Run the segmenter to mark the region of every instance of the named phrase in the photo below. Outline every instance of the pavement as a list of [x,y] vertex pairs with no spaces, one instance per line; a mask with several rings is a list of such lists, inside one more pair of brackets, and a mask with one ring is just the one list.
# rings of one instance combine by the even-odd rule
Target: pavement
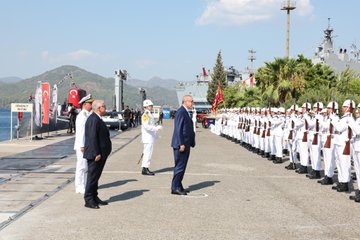
[[[75,155],[69,155],[39,169],[14,172],[15,177],[10,177],[0,182],[0,213],[14,219],[6,222],[0,230],[0,240],[45,239],[200,239],[360,239],[360,223],[359,219],[360,205],[348,199],[350,194],[337,192],[306,177],[284,169],[287,162],[276,165],[248,151],[239,145],[213,134],[207,129],[197,128],[196,147],[191,152],[188,167],[183,183],[191,192],[186,196],[170,195],[170,186],[172,177],[173,157],[170,144],[173,127],[173,120],[165,120],[160,139],[155,144],[152,163],[150,169],[156,172],[156,176],[143,176],[138,161],[142,151],[140,128],[135,128],[112,137],[113,151],[107,162],[100,181],[99,195],[101,199],[109,201],[109,205],[94,209],[85,208],[82,195],[75,193],[73,178],[75,163]],[[0,151],[12,152],[6,143],[0,143]],[[31,207],[19,207],[17,202],[30,203]],[[12,147],[13,152],[26,151],[19,147]],[[10,170],[1,170],[4,174]],[[16,207],[20,208],[21,214]]]

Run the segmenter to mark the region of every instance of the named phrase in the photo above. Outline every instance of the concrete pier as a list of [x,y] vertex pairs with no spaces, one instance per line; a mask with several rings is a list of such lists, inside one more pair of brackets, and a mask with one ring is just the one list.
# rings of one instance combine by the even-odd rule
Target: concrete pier
[[[143,176],[138,161],[142,151],[141,137],[139,128],[123,132],[113,137],[113,154],[109,157],[100,181],[99,198],[109,201],[109,205],[94,209],[85,208],[82,195],[75,193],[73,180],[76,160],[75,153],[71,154],[65,151],[56,159],[37,168],[15,170],[1,168],[2,162],[15,154],[39,148],[36,142],[23,147],[16,147],[7,142],[0,143],[1,158],[0,163],[0,220],[3,224],[0,233],[0,240],[51,239],[184,239],[359,239],[360,233],[360,205],[348,199],[350,194],[337,192],[306,177],[284,169],[285,163],[276,165],[248,151],[239,145],[211,133],[208,129],[197,128],[196,146],[191,152],[187,171],[183,183],[191,192],[186,196],[170,195],[170,186],[172,177],[173,157],[170,144],[173,127],[173,120],[167,120],[161,133],[161,137],[155,145],[152,163],[150,169],[155,172],[156,176]],[[71,146],[72,136],[63,135],[42,141],[47,145]]]

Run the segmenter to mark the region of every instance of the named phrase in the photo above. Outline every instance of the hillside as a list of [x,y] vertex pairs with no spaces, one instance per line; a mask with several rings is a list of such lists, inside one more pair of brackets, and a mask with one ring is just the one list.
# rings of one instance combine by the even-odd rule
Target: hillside
[[[67,98],[68,90],[73,82],[79,87],[92,94],[94,98],[104,99],[110,110],[112,107],[112,97],[114,93],[114,78],[106,78],[77,67],[67,65],[46,72],[40,75],[14,83],[6,83],[0,82],[0,107],[9,107],[11,102],[27,102],[30,94],[34,95],[36,87],[38,81],[49,82],[51,86],[56,83],[60,82],[69,72],[73,75],[72,79],[68,79],[58,86],[59,92],[58,101],[62,102]],[[167,105],[177,107],[176,91],[160,87],[155,87],[139,86],[145,89],[148,98],[151,98],[156,105]],[[141,106],[141,97],[138,87],[131,86],[124,82],[124,104],[134,108]]]
[[137,87],[142,87],[155,88],[160,87],[165,88],[170,90],[174,90],[175,86],[179,83],[179,81],[172,79],[163,79],[158,77],[154,77],[147,81],[145,81],[137,79],[129,79],[127,82],[129,85]]
[[5,78],[0,78],[0,82],[7,83],[15,83],[21,81],[22,79],[18,77],[3,77]]

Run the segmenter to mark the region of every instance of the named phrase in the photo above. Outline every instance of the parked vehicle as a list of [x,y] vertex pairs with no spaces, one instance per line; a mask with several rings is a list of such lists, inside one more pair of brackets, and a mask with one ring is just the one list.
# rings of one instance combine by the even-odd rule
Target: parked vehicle
[[103,120],[109,129],[119,130],[120,129],[123,131],[127,129],[128,127],[127,123],[126,122],[123,118],[122,114],[119,112],[107,112],[105,116],[102,117]]

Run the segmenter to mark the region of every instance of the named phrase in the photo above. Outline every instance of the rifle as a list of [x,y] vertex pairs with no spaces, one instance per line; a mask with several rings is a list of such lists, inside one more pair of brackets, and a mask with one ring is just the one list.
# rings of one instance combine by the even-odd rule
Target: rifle
[[302,142],[307,142],[308,140],[308,131],[307,133],[308,129],[308,123],[306,119],[305,120],[305,130],[307,131],[304,132]]
[[[319,124],[319,119],[316,119],[315,130],[314,138],[312,144],[313,145],[318,145],[318,140]],[[318,114],[319,110],[319,100],[318,98],[317,107],[316,113]]]
[[[343,155],[350,155],[350,146],[352,135],[352,130],[349,125],[348,128],[348,140],[346,142],[345,149],[344,147]],[[352,100],[350,100],[350,110],[349,108],[350,113],[350,117],[352,117],[353,109],[352,104]]]
[[[268,123],[269,125],[267,131],[266,136],[270,136],[270,133],[271,123],[269,120]],[[269,115],[271,118],[271,109],[269,104]]]
[[[331,140],[333,132],[333,125],[330,121],[329,132],[330,133],[327,137],[326,141],[324,145],[324,148],[330,148],[331,146]],[[335,101],[333,101],[332,104],[333,113],[334,115],[335,107]]]
[[270,136],[270,133],[271,123],[272,122],[268,121],[269,125],[269,127],[268,127],[266,136]]
[[259,121],[255,120],[255,128],[254,126],[253,134],[256,134],[257,132],[257,125],[258,123],[257,122]]
[[246,130],[244,131],[249,132],[250,130],[251,120],[248,120],[248,125],[247,123]]
[[264,124],[264,130],[263,130],[261,138],[265,138],[266,132],[266,121]]
[[[305,120],[305,133],[304,131],[302,142],[307,142],[308,140],[308,131],[307,133],[308,129],[308,123],[306,119]],[[307,112],[308,110],[308,100],[306,100],[306,105],[305,107]]]
[[[291,129],[289,133],[288,138],[289,140],[293,140],[293,131],[295,130],[293,130],[295,127],[295,123],[293,119],[291,122]],[[295,101],[293,103],[293,108],[294,114],[296,110]]]
[[295,124],[293,120],[292,119],[291,125],[291,129],[289,133],[288,138],[289,140],[293,140],[293,132],[294,130],[293,129],[295,128]]

